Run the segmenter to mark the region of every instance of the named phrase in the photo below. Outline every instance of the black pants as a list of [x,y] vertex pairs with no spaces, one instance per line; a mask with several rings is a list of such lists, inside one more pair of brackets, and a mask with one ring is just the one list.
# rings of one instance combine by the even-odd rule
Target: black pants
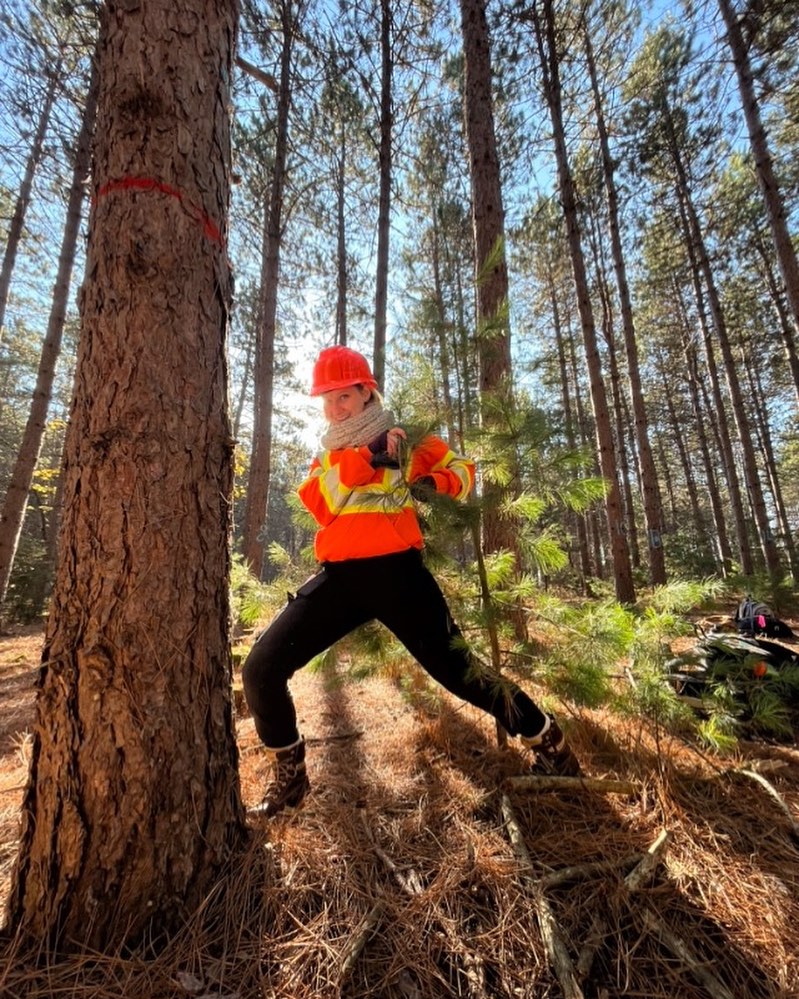
[[495,716],[511,734],[537,735],[545,725],[545,716],[518,686],[489,672],[470,655],[452,618],[441,590],[416,549],[402,553],[324,565],[320,572],[305,583],[253,645],[243,667],[244,692],[262,742],[270,748],[281,748],[298,740],[295,711],[287,683],[297,670],[355,628],[375,618],[389,628],[432,677],[453,694]]

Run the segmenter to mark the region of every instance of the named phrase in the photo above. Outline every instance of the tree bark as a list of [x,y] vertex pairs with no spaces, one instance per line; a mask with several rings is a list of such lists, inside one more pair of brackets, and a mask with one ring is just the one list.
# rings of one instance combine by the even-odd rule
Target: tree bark
[[0,604],[5,600],[35,470],[45,433],[57,362],[60,353],[85,191],[84,186],[90,163],[92,134],[94,126],[97,101],[97,63],[95,57],[81,125],[76,141],[71,183],[53,298],[34,391],[23,437],[0,514]]
[[268,511],[268,502],[271,473],[273,400],[275,342],[284,192],[287,168],[289,119],[292,102],[292,57],[297,22],[290,0],[281,0],[280,13],[282,34],[279,89],[277,107],[274,161],[268,196],[264,208],[261,275],[253,375],[254,389],[254,412],[252,445],[243,528],[242,549],[245,562],[256,577],[261,578],[267,539],[264,533]]
[[[628,544],[623,527],[623,514],[612,431],[592,309],[578,219],[574,185],[567,153],[562,113],[558,58],[552,0],[538,0],[531,9],[538,48],[546,98],[553,129],[560,196],[564,214],[590,384],[600,468],[608,486],[605,507],[613,568],[616,598],[623,603],[634,603],[635,595]],[[539,17],[539,4],[543,17],[543,26]]]
[[64,510],[59,561],[39,683],[30,780],[24,799],[21,840],[9,902],[10,921],[48,954],[55,949],[107,951],[170,931],[201,902],[244,831],[231,707],[228,586],[232,448],[227,411],[226,337],[232,289],[225,240],[231,166],[229,140],[230,79],[238,17],[237,3],[176,3],[166,5],[109,2],[103,7],[90,223],[74,398],[65,448]]

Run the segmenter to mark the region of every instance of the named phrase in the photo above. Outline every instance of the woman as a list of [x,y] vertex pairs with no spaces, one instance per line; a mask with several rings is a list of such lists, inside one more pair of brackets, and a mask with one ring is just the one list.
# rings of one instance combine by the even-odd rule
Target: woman
[[321,396],[328,428],[321,441],[323,450],[313,461],[308,477],[299,488],[300,498],[319,525],[314,548],[322,569],[307,581],[255,643],[243,667],[244,691],[260,737],[274,761],[274,778],[263,799],[249,814],[265,818],[300,805],[310,787],[305,766],[305,745],[299,733],[288,681],[299,668],[357,627],[375,618],[388,627],[433,678],[454,694],[489,713],[536,754],[536,771],[578,776],[580,767],[555,720],[544,714],[516,684],[486,673],[465,647],[439,587],[421,559],[423,542],[412,497],[438,492],[463,500],[473,487],[474,464],[453,453],[442,439],[430,435],[400,460],[400,446],[407,436],[384,407],[366,358],[348,347],[336,346],[323,350],[314,366],[312,396]]

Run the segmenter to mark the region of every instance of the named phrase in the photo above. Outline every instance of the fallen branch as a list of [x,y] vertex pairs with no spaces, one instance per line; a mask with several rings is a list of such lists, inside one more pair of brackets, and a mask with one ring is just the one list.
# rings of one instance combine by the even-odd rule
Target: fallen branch
[[793,839],[799,842],[799,825],[794,818],[792,813],[788,805],[770,782],[760,773],[753,769],[743,768],[738,768],[727,772],[734,774],[740,774],[750,778],[760,784],[775,801],[787,817],[790,828],[790,832]]
[[590,973],[596,954],[608,933],[608,927],[606,921],[596,912],[593,917],[588,936],[579,953],[575,967],[576,976],[580,982],[584,982]]
[[592,877],[596,875],[638,864],[644,857],[640,854],[633,854],[623,858],[592,862],[568,867],[553,871],[541,878],[539,882],[543,888],[548,889],[570,882]]
[[362,919],[355,931],[345,950],[339,974],[340,985],[346,980],[352,971],[358,958],[376,927],[385,909],[385,902],[380,899]]
[[[713,975],[685,941],[676,934],[657,916],[650,909],[643,907],[642,917],[647,928],[658,936],[663,944],[674,954],[703,985],[714,999],[734,999],[733,995],[720,980]],[[651,874],[662,858],[672,838],[672,834],[664,829],[659,834],[642,859],[625,879],[625,884],[631,893],[637,891]]]
[[[460,938],[457,928],[453,919],[441,912],[438,902],[433,902],[433,910],[440,928],[441,935],[446,941],[453,953],[459,957],[468,983],[468,994],[477,999],[488,999],[485,981],[485,971],[481,957],[466,946]],[[416,896],[424,892],[424,886],[418,874],[412,869],[409,875],[405,875],[391,857],[376,842],[365,816],[363,816],[364,825],[369,839],[376,854],[395,877],[401,888],[409,895]]]
[[[584,995],[579,985],[572,961],[551,907],[545,896],[540,880],[535,879],[531,873],[523,873],[522,877],[531,887],[540,930],[550,964],[561,986],[565,999],[583,999]],[[528,872],[532,872],[532,863],[524,841],[522,833],[508,796],[503,794],[501,800],[502,814],[508,829],[513,849],[518,861]]]
[[671,839],[671,833],[664,829],[659,834],[646,853],[633,870],[627,875],[624,882],[629,891],[636,891],[651,874],[659,863]]
[[642,913],[645,923],[650,930],[658,935],[663,944],[677,957],[702,984],[711,996],[715,999],[736,999],[727,987],[708,970],[707,964],[700,959],[683,939],[671,931],[654,913],[645,908]]
[[531,774],[507,778],[504,783],[506,787],[518,790],[583,790],[603,793],[636,794],[640,788],[632,782],[612,779],[580,777],[542,776]]

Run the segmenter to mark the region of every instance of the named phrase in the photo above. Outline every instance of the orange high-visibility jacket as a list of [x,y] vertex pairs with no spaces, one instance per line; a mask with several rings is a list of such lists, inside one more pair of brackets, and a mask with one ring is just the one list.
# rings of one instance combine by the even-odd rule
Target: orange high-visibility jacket
[[467,496],[474,484],[474,462],[454,454],[443,440],[431,435],[412,449],[404,470],[371,466],[368,446],[321,452],[312,463],[308,477],[298,489],[300,499],[320,526],[315,539],[315,554],[323,562],[370,557],[423,548],[423,541],[408,485],[425,476],[432,477],[437,491],[461,500]]

